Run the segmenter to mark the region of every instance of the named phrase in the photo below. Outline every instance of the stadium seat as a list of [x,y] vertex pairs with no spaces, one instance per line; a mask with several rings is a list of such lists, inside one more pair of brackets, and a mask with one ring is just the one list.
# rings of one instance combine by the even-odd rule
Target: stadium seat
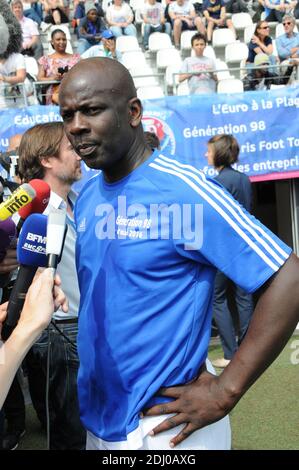
[[[204,51],[203,55],[212,59],[215,61],[216,59],[216,55],[214,50],[212,46],[208,45],[207,45],[204,50]],[[193,57],[195,57],[195,52],[192,48],[191,55]]]
[[188,31],[184,31],[181,33],[180,44],[180,48],[182,51],[191,50],[191,39],[197,31],[195,30],[191,31],[187,30]]
[[141,87],[137,89],[137,95],[140,100],[163,98],[165,95],[163,89],[159,86],[149,86],[147,87]]
[[130,69],[130,73],[133,78],[134,82],[136,88],[152,86],[156,86],[160,84],[157,77],[153,76],[155,72],[153,70],[149,65],[145,64],[139,64],[134,67]]
[[252,19],[249,13],[243,12],[239,13],[232,14],[231,19],[236,30],[243,30],[248,26],[252,24],[253,24]]
[[59,29],[63,31],[65,33],[67,40],[71,41],[71,35],[68,22],[63,24],[55,25],[53,25],[51,26],[47,33],[47,38],[50,43],[51,39],[51,35],[54,30]]
[[144,53],[141,51],[129,51],[122,54],[122,58],[121,61],[124,66],[128,69],[134,68],[137,64],[140,65],[146,65],[146,59]]
[[213,31],[212,42],[213,47],[224,47],[228,44],[233,43],[236,41],[234,33],[228,28],[223,28],[221,29],[217,29]]
[[149,50],[153,52],[156,52],[162,49],[170,49],[175,47],[171,44],[171,40],[168,34],[165,33],[155,32],[151,34],[150,33],[148,47],[149,45]]
[[168,65],[182,64],[181,63],[182,59],[181,58],[180,53],[177,49],[173,48],[174,49],[165,49],[159,50],[157,51],[156,64],[157,68],[166,69]]
[[219,93],[242,93],[244,90],[243,83],[241,80],[232,78],[228,78],[228,79],[221,80],[218,82],[217,91]]
[[38,70],[38,64],[35,58],[27,55],[24,55],[26,71],[32,77],[36,80],[37,80]]
[[252,38],[253,35],[255,30],[256,24],[253,23],[253,24],[246,26],[246,28],[244,30],[244,41],[247,45],[249,43]]
[[226,79],[231,78],[231,76],[227,65],[224,61],[217,59],[216,60],[216,70],[217,70],[216,74],[219,81],[221,80],[225,80]]
[[189,89],[188,82],[189,81],[185,80],[177,86],[176,93],[179,96],[189,95],[190,93]]
[[239,64],[243,59],[247,59],[248,55],[248,47],[245,43],[237,42],[232,44],[227,44],[225,48],[225,61],[228,65],[231,63],[237,63]]
[[175,79],[175,84],[178,84],[178,75],[172,75],[179,73],[181,68],[181,64],[177,63],[178,64],[172,64],[167,66],[165,74],[165,79],[167,86],[172,87],[174,86],[174,77]]
[[116,49],[120,51],[122,53],[130,51],[136,51],[140,50],[140,49],[137,38],[133,36],[122,35],[116,38]]

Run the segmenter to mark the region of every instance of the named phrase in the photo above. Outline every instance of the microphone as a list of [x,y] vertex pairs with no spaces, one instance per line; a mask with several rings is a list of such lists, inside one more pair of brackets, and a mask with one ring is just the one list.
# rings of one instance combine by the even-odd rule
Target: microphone
[[50,212],[48,216],[47,231],[46,256],[47,255],[48,262],[47,266],[56,270],[62,251],[67,230],[66,219],[66,212],[62,210],[57,209],[57,210]]
[[17,249],[17,256],[20,266],[16,280],[10,296],[7,312],[7,316],[2,329],[1,335],[4,340],[8,338],[17,324],[22,310],[27,292],[31,284],[38,267],[47,267],[46,246],[47,217],[41,214],[32,214],[25,222],[21,233],[19,237]]
[[43,213],[47,206],[50,198],[50,194],[51,190],[49,185],[45,181],[38,179],[34,179],[29,182],[29,184],[34,190],[36,195],[34,199],[28,204],[20,209],[18,212],[21,218],[18,223],[17,228],[18,234],[22,227],[24,222],[30,214],[37,213]]
[[4,221],[20,209],[30,203],[34,199],[36,195],[36,191],[32,186],[27,183],[24,183],[9,196],[9,198],[0,204],[0,221]]

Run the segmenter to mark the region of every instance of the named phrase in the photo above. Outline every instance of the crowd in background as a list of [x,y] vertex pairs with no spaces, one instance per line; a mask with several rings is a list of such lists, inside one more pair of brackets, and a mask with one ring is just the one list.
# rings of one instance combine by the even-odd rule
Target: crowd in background
[[[180,44],[182,32],[190,30],[197,34],[195,46],[193,38],[191,56],[182,62],[181,72],[185,74],[189,88],[189,93],[204,93],[217,91],[217,80],[215,54],[212,49],[213,41],[213,32],[217,29],[229,29],[232,33],[232,41],[242,42],[232,20],[232,14],[245,13],[250,15],[253,22],[253,33],[248,45],[248,55],[244,64],[247,71],[243,74],[244,90],[267,89],[273,84],[283,84],[292,83],[296,77],[295,70],[289,68],[298,65],[299,37],[295,20],[299,17],[299,2],[279,0],[228,0],[205,0],[201,3],[184,0],[174,0],[170,1],[146,0],[132,1],[118,0],[95,3],[89,0],[74,1],[64,0],[48,0],[25,2],[21,0],[11,0],[10,6],[22,29],[23,38],[21,53],[0,60],[0,80],[2,87],[0,94],[0,107],[13,107],[22,103],[22,94],[18,84],[24,83],[28,104],[58,104],[59,85],[65,73],[82,58],[95,57],[109,57],[122,61],[122,53],[117,46],[117,37],[130,36],[137,38],[136,49],[148,51],[150,34],[157,32],[166,33],[170,39],[170,47],[176,48],[184,59]],[[270,34],[269,21],[282,22],[283,30],[275,40]],[[34,95],[32,81],[46,82],[44,86],[40,86],[38,96]],[[250,69],[260,67],[257,73]],[[198,39],[202,43],[198,49]],[[211,49],[209,54],[206,45]]]

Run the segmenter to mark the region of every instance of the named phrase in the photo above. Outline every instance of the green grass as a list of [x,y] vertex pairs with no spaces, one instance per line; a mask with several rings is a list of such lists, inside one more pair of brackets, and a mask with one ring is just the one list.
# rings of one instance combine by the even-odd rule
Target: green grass
[[[290,340],[278,358],[246,394],[236,407],[231,414],[231,421],[233,437],[233,448],[238,450],[247,449],[245,450],[292,449],[299,449],[299,408],[298,404],[299,378],[299,364],[295,365],[291,364],[291,354],[295,351],[291,347],[292,341],[298,341],[297,350],[299,346],[299,336],[294,336]],[[39,425],[32,406],[27,406],[27,431],[18,448],[23,449],[46,449],[46,438]],[[222,356],[222,350],[220,346],[210,346],[209,358],[214,359]]]
[[[299,410],[298,406],[299,376],[299,364],[295,365],[291,363],[291,354],[295,351],[291,347],[292,341],[298,341],[297,350],[299,345],[299,336],[294,336],[289,341],[285,348],[276,360],[252,387],[240,401],[231,413],[232,439],[233,448],[239,450],[257,450],[282,449],[286,450],[299,449]],[[220,346],[210,348],[209,359],[221,358],[222,350]]]

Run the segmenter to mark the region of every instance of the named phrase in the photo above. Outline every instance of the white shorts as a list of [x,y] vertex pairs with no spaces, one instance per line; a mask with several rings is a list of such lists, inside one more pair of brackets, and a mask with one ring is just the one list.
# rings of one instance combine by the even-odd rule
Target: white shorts
[[[151,430],[172,415],[162,415],[158,416],[146,417],[140,420],[138,428],[127,436],[128,441],[112,442],[106,441],[97,437],[92,433],[87,430],[87,436],[86,449],[89,450],[175,450],[231,450],[231,432],[229,419],[228,415],[217,422],[198,430],[193,433],[181,443],[174,448],[169,447],[170,440],[180,432],[184,428],[185,424],[176,427],[153,436],[147,435]],[[209,372],[215,373],[210,361],[206,360],[206,365]]]

